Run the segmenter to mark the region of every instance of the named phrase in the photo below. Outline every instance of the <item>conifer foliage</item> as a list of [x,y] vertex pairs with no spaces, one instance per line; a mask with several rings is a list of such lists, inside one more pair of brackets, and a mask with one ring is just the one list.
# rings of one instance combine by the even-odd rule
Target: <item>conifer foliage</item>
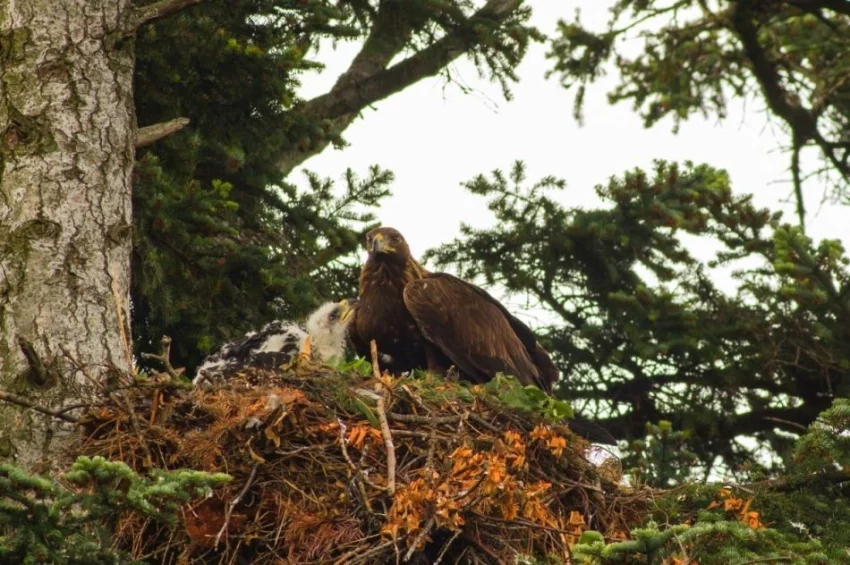
[[[749,458],[749,451],[735,438],[751,435],[783,457],[789,457],[793,438],[850,386],[850,269],[840,241],[813,242],[796,227],[784,224],[780,216],[754,207],[749,196],[733,196],[727,173],[706,165],[657,163],[652,174],[637,169],[596,188],[604,206],[596,209],[567,208],[560,203],[557,192],[565,183],[549,177],[529,186],[520,162],[507,175],[497,170],[489,177],[481,176],[466,184],[468,190],[486,197],[497,223],[490,229],[462,228],[462,238],[430,253],[437,265],[452,265],[465,277],[479,276],[489,285],[498,283],[549,312],[554,322],[540,330],[545,347],[554,353],[564,375],[559,394],[574,400],[579,411],[597,418],[617,436],[626,440],[640,437],[647,423],[665,420],[692,436],[688,444],[708,470],[720,456],[732,471]],[[683,243],[692,237],[711,238],[719,248],[711,261],[698,260]],[[735,270],[739,288],[731,294],[718,287],[714,272]]]
[[58,565],[91,565],[129,563],[135,562],[125,553],[113,547],[112,529],[119,520],[134,515],[172,526],[177,524],[181,506],[197,498],[207,495],[230,480],[230,476],[185,470],[173,471],[155,471],[151,477],[140,476],[122,462],[110,462],[98,456],[92,458],[80,456],[60,481],[27,474],[23,469],[3,463],[0,469],[0,563],[31,565],[46,563]]
[[[276,317],[296,318],[307,314],[320,300],[355,295],[356,270],[349,260],[375,218],[370,212],[388,192],[392,174],[363,162],[339,184],[312,174],[297,184],[287,177],[294,167],[331,144],[343,146],[342,133],[362,109],[422,79],[442,72],[451,61],[462,55],[470,56],[491,79],[499,82],[507,95],[514,68],[538,33],[526,24],[531,10],[520,3],[419,0],[352,1],[348,0],[207,0],[143,29],[137,38],[136,109],[140,126],[185,117],[191,121],[184,131],[138,151],[134,191],[135,237],[132,296],[136,350],[153,350],[162,334],[181,335],[174,348],[174,362],[192,368],[215,344]],[[298,96],[299,76],[322,67],[320,61],[310,59],[319,40],[365,39],[362,50],[330,91],[309,101]]]
[[336,11],[323,9],[321,3],[309,3],[305,8],[285,10],[268,1],[240,0],[235,2],[211,1],[143,30],[138,40],[136,82],[139,122],[155,123],[183,116],[192,120],[187,130],[138,153],[134,191],[135,243],[133,267],[133,300],[137,348],[151,350],[163,333],[183,336],[175,344],[175,362],[191,364],[231,334],[274,317],[295,317],[305,314],[318,300],[340,290],[351,291],[352,271],[336,260],[357,247],[361,232],[374,218],[362,209],[376,204],[386,193],[392,174],[373,167],[363,180],[350,171],[343,188],[336,191],[330,182],[314,178],[301,190],[285,182],[275,163],[278,155],[294,146],[309,126],[287,111],[295,101],[296,74],[317,66],[305,59],[303,42],[314,32],[323,35],[350,35],[355,31],[343,25],[333,26]]
[[612,563],[662,565],[681,565],[685,563],[713,565],[778,562],[798,565],[850,563],[850,505],[847,501],[850,477],[845,467],[850,450],[846,436],[850,404],[846,398],[837,398],[796,444],[793,460],[779,477],[762,478],[758,472],[748,473],[747,484],[702,484],[684,481],[655,499],[657,504],[642,527],[633,529],[629,540],[606,542],[595,532],[587,532],[572,551],[584,565],[599,565]]
[[[632,101],[649,128],[669,115],[678,124],[696,114],[726,117],[729,108],[748,98],[758,98],[788,133],[787,146],[791,153],[791,169],[800,223],[804,217],[803,189],[807,177],[816,194],[824,189],[847,200],[850,183],[850,141],[846,134],[850,121],[850,88],[846,80],[850,67],[846,54],[850,48],[850,4],[840,0],[737,0],[723,3],[699,0],[618,0],[614,5],[607,28],[598,32],[583,25],[578,15],[570,21],[561,21],[550,54],[555,64],[552,72],[558,75],[566,87],[576,88],[575,113],[580,118],[587,87],[613,66],[619,72],[619,84],[608,94],[610,102]],[[815,180],[801,165],[801,154],[809,151],[821,161]],[[642,48],[636,52],[624,48],[629,42]]]

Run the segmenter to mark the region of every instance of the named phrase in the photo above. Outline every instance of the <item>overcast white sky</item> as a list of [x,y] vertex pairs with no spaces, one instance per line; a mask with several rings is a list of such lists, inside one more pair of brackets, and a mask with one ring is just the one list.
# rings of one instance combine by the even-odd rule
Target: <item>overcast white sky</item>
[[[615,81],[613,76],[587,93],[583,128],[572,118],[572,93],[565,91],[555,78],[543,78],[551,63],[545,59],[546,45],[534,46],[518,70],[520,81],[513,89],[514,101],[504,102],[498,85],[479,78],[471,62],[458,60],[451,73],[474,91],[470,95],[439,78],[425,80],[378,104],[344,133],[351,146],[340,151],[330,149],[306,162],[304,166],[324,176],[340,179],[347,166],[365,175],[368,166],[376,163],[395,172],[394,194],[378,212],[380,221],[403,231],[415,256],[456,236],[462,221],[480,226],[492,223],[484,200],[468,193],[459,183],[496,168],[508,169],[516,158],[526,161],[530,181],[549,174],[566,179],[569,186],[561,197],[567,205],[596,206],[595,185],[636,166],[649,167],[655,157],[673,161],[693,160],[729,170],[736,193],[754,193],[757,205],[786,211],[786,218],[792,219],[793,207],[788,201],[788,156],[778,148],[787,138],[756,104],[734,103],[725,122],[692,118],[674,135],[669,121],[647,130],[628,104],[609,106],[605,94]],[[547,35],[554,31],[557,18],[569,18],[581,2],[583,22],[602,28],[611,0],[590,2],[533,0],[534,24]],[[814,239],[843,238],[846,247],[850,241],[850,208],[833,205],[820,206],[820,190],[808,192],[808,232]],[[349,43],[333,51],[328,44],[316,58],[328,66],[322,74],[304,76],[302,94],[306,99],[327,91],[360,47]],[[693,250],[702,257],[712,252],[707,248]],[[297,171],[289,180],[299,182],[303,178]],[[441,217],[439,226],[434,226],[433,217]]]

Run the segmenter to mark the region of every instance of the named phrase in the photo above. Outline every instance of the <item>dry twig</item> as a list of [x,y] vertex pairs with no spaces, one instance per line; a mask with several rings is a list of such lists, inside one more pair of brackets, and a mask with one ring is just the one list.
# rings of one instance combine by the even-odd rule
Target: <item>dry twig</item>
[[161,339],[161,353],[159,354],[142,353],[141,355],[143,359],[154,360],[159,361],[164,367],[167,373],[173,380],[177,380],[179,378],[179,374],[182,373],[183,369],[177,370],[171,365],[170,358],[170,350],[172,341],[170,337],[165,334]]
[[153,457],[139,423],[139,420],[131,402],[123,396],[116,395],[101,382],[95,379],[82,364],[74,356],[68,349],[60,345],[64,356],[85,376],[90,383],[100,388],[109,399],[116,405],[124,408],[127,414],[134,432],[137,438],[144,455],[144,465],[150,468],[153,464]]
[[64,412],[80,406],[72,406],[58,410],[54,410],[37,405],[23,398],[4,391],[0,391],[0,400],[39,412],[70,423],[78,424],[78,419]]
[[406,562],[410,560],[416,550],[417,550],[436,523],[436,519],[433,515],[425,526],[417,536],[405,555],[403,560]]
[[386,446],[387,454],[387,489],[390,495],[395,494],[396,480],[396,457],[395,450],[389,426],[385,402],[387,392],[386,387],[381,378],[379,367],[377,346],[375,340],[371,340],[370,349],[372,360],[373,374],[377,381],[375,385],[375,391],[380,394],[377,404],[377,409],[383,438]]
[[365,489],[364,482],[368,482],[374,489],[383,490],[379,486],[374,484],[364,476],[360,468],[354,464],[349,455],[346,447],[345,430],[345,424],[340,420],[338,420],[340,429],[339,440],[343,456],[349,467],[355,474],[352,480],[354,480],[368,512],[373,512],[367,493]]
[[215,539],[214,545],[217,549],[221,539],[228,527],[233,510],[239,503],[253,484],[256,478],[260,463],[256,463],[253,467],[248,479],[242,489],[235,498],[229,501],[225,513],[224,522]]

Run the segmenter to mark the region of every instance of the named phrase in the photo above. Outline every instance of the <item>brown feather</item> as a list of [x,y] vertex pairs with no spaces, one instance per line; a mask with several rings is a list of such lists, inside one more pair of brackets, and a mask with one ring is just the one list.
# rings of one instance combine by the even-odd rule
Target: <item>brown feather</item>
[[509,313],[501,304],[480,288],[445,273],[430,273],[426,277],[407,284],[404,290],[404,302],[427,341],[431,342],[460,370],[464,377],[474,382],[487,382],[499,372],[513,375],[525,385],[533,384],[549,393],[559,373],[547,352],[539,345],[528,327]]
[[[535,385],[550,394],[560,374],[548,353],[537,341],[532,331],[483,289],[444,273],[430,273],[412,258],[408,246],[399,232],[391,228],[379,228],[367,234],[367,244],[370,248],[369,258],[361,269],[359,301],[348,331],[357,354],[368,357],[370,340],[376,340],[379,352],[390,357],[378,359],[382,370],[398,373],[425,367],[432,371],[444,372],[454,364],[466,379],[476,382],[488,382],[499,372],[512,375],[525,385]],[[617,444],[610,434],[596,424],[571,420],[567,425],[592,441]],[[384,238],[376,248],[373,244],[373,238]]]
[[[412,317],[405,307],[402,294],[406,285],[426,275],[427,271],[410,256],[409,248],[397,231],[390,228],[380,228],[369,233],[369,241],[378,234],[388,239],[387,249],[379,253],[370,251],[370,256],[362,268],[360,278],[359,301],[350,327],[351,341],[357,354],[369,358],[369,341],[375,340],[380,354],[379,359],[380,368],[397,374],[419,368],[424,368],[427,364],[424,341]],[[392,237],[400,237],[400,243],[392,244]]]

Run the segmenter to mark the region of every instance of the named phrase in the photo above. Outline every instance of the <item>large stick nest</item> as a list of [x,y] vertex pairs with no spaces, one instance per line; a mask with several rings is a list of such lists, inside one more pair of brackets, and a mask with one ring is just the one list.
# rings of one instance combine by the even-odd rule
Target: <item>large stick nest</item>
[[286,371],[247,370],[217,389],[181,388],[166,382],[134,386],[110,395],[110,402],[84,416],[80,443],[73,451],[123,461],[141,472],[152,466],[168,469],[184,468],[229,473],[234,479],[211,497],[185,507],[178,532],[129,516],[118,524],[118,541],[138,558],[157,563],[437,563],[513,563],[519,553],[570,562],[570,549],[584,530],[593,529],[612,539],[623,539],[645,510],[648,494],[618,487],[617,477],[587,461],[588,444],[563,426],[550,424],[534,414],[509,408],[481,386],[469,387],[433,377],[389,378],[308,366]]

